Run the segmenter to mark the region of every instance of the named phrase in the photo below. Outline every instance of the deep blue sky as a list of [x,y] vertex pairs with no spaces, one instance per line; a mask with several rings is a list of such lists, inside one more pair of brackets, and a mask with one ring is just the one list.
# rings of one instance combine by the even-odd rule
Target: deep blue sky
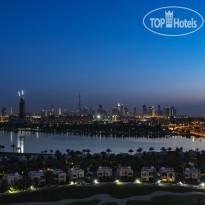
[[38,111],[44,108],[48,108],[52,104],[56,107],[68,108],[73,109],[77,108],[78,94],[79,90],[82,96],[82,105],[95,108],[100,104],[107,108],[114,106],[118,101],[124,104],[128,104],[132,110],[135,104],[140,112],[142,104],[153,105],[175,105],[180,113],[185,113],[205,115],[205,35],[204,27],[194,34],[182,37],[165,37],[154,34],[145,29],[142,22],[144,15],[148,12],[159,7],[176,5],[190,8],[196,10],[205,17],[205,1],[177,0],[132,0],[127,1],[113,0],[75,0],[59,1],[43,0],[27,1],[5,0],[0,2],[0,67],[1,71],[0,90],[1,95],[0,106],[14,107],[16,112],[18,107],[17,91],[24,88],[26,95],[27,111]]

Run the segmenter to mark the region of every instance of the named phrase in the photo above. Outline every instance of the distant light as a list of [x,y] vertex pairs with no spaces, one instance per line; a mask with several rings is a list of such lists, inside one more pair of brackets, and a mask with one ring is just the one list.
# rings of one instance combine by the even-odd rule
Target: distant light
[[34,190],[34,186],[32,186],[34,185],[30,186],[30,190]]
[[161,180],[158,180],[157,183],[160,184],[161,182]]
[[141,184],[142,183],[138,178],[135,182],[138,184]]
[[116,180],[115,183],[118,184],[121,182],[118,180]]
[[69,183],[72,185],[74,185],[74,182],[72,181]]
[[205,183],[201,183],[200,185],[201,187],[205,187]]
[[99,184],[98,180],[95,179],[94,182],[94,184]]
[[100,119],[102,117],[99,115],[97,115],[97,118]]

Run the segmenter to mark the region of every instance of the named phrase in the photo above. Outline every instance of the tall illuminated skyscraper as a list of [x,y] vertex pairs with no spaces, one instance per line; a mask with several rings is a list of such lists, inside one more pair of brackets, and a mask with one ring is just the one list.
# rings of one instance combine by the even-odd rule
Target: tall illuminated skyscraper
[[21,93],[19,92],[18,92],[20,100],[19,105],[19,118],[21,119],[25,119],[25,101],[24,96],[24,92],[22,89]]
[[60,106],[59,108],[59,116],[63,115],[62,114],[62,111]]

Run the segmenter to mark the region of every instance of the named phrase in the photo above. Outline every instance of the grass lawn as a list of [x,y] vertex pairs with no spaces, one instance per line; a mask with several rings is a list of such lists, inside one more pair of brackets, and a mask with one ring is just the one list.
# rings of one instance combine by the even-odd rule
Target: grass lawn
[[86,201],[78,202],[67,204],[68,205],[99,205],[97,204],[101,201],[99,200],[93,200],[91,201]]
[[180,193],[192,191],[194,190],[184,187],[162,186],[157,186],[138,184],[119,184],[121,185],[113,184],[105,184],[107,185],[89,186],[67,186],[59,188],[51,188],[37,191],[29,192],[24,192],[17,194],[10,194],[5,196],[1,196],[0,199],[1,205],[11,203],[34,202],[43,202],[56,201],[69,198],[75,198],[77,199],[82,198],[86,198],[93,195],[100,194],[108,194],[115,198],[125,198],[137,195],[146,195],[158,190],[174,192],[182,192]]
[[199,195],[181,196],[174,196],[168,195],[166,196],[155,197],[150,201],[131,201],[127,202],[127,205],[185,205],[183,204],[190,205],[204,205],[205,203],[205,196]]
[[[91,201],[86,201],[78,202],[67,204],[68,205],[99,205],[97,204],[101,201],[99,200],[93,200]],[[104,205],[119,205],[117,203],[109,202],[107,203],[102,204]]]

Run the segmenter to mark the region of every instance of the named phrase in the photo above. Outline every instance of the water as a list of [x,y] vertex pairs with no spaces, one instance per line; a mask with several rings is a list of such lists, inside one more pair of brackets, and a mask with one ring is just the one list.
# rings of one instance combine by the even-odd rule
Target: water
[[20,133],[8,132],[0,131],[0,145],[4,145],[5,147],[4,151],[13,151],[11,145],[14,144],[22,149],[18,149],[18,152],[27,153],[41,153],[41,151],[48,150],[48,154],[50,150],[59,150],[64,153],[68,149],[75,150],[90,149],[92,153],[98,153],[104,151],[109,147],[113,153],[127,153],[129,149],[133,149],[135,152],[140,146],[144,151],[148,151],[151,146],[155,148],[155,151],[159,151],[163,147],[167,148],[171,146],[174,150],[177,147],[183,147],[183,150],[187,151],[187,150],[199,148],[199,150],[205,150],[205,138],[197,138],[193,137],[189,138],[178,136],[159,138],[137,138],[131,137],[127,138],[105,137],[97,137],[83,136],[67,134],[56,134],[24,132]]

